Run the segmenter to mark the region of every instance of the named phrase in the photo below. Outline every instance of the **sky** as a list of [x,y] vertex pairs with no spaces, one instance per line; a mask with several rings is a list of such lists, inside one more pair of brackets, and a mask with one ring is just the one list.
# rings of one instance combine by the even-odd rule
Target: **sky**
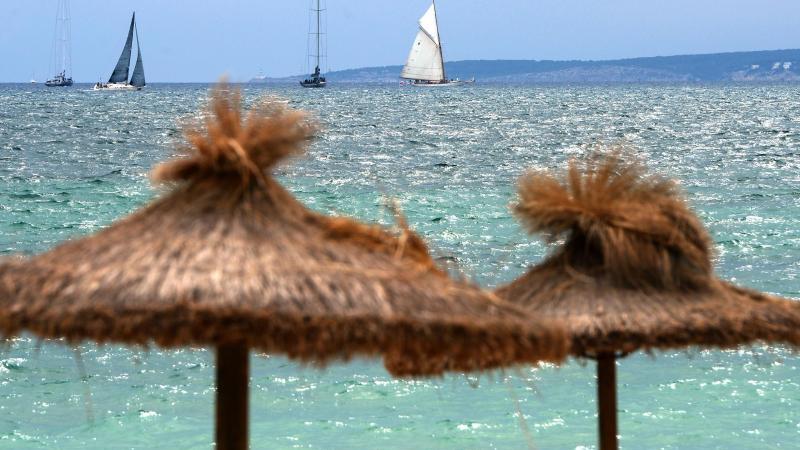
[[[437,7],[445,60],[486,59],[611,59],[628,57],[794,48],[800,47],[800,0],[438,0]],[[287,76],[305,72],[310,1],[302,0],[142,0],[131,1],[71,0],[73,76],[79,83],[107,79],[120,55],[134,5],[136,10],[147,82],[212,82],[225,73],[232,81],[245,81],[261,73],[268,76]],[[328,0],[326,7],[328,35],[328,70],[403,64],[416,32],[417,21],[429,5],[429,0],[406,0],[399,2],[375,0]],[[50,75],[57,0],[0,0],[0,82],[28,81],[34,75],[40,82]]]

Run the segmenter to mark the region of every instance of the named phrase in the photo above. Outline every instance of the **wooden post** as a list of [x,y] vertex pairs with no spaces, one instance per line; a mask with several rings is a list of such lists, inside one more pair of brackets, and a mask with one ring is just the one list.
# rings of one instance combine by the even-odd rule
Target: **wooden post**
[[597,377],[598,399],[599,431],[600,450],[618,450],[618,441],[616,383],[616,378],[615,355],[612,353],[602,353],[597,356]]
[[215,437],[217,450],[247,450],[249,438],[248,432],[249,418],[248,406],[249,386],[249,349],[242,343],[223,344],[217,348],[216,357],[216,432]]

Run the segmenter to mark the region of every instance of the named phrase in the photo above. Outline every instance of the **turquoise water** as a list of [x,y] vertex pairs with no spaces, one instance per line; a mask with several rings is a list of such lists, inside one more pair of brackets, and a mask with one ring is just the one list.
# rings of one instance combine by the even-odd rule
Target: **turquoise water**
[[[326,130],[305,157],[279,170],[279,176],[294,193],[315,209],[388,223],[392,215],[383,208],[387,198],[398,199],[412,226],[430,240],[437,255],[454,257],[461,270],[489,287],[514,278],[545,255],[545,245],[525,235],[508,212],[515,179],[526,168],[563,168],[567,159],[590,151],[595,145],[623,144],[637,149],[656,170],[679,179],[716,241],[716,269],[724,278],[777,294],[800,298],[800,86],[583,86],[513,87],[490,86],[428,90],[334,85],[324,90],[303,90],[296,86],[244,88],[248,102],[263,94],[279,95],[318,115]],[[574,361],[561,367],[529,368],[478,377],[452,375],[432,380],[400,381],[390,378],[379,361],[363,360],[316,370],[276,356],[252,356],[251,441],[254,448],[492,448],[595,448],[596,436],[594,366]],[[206,85],[154,85],[139,93],[96,93],[81,85],[70,90],[0,84],[0,254],[40,252],[68,238],[94,232],[158,195],[146,178],[151,165],[171,155],[180,137],[178,120],[194,114],[206,95]],[[142,352],[116,346],[82,345],[77,359],[73,348],[21,336],[0,354],[0,448],[211,448],[213,412],[213,357],[203,349]],[[781,347],[759,347],[734,351],[692,351],[631,356],[618,363],[621,446],[631,449],[797,448],[800,442],[800,357]]]

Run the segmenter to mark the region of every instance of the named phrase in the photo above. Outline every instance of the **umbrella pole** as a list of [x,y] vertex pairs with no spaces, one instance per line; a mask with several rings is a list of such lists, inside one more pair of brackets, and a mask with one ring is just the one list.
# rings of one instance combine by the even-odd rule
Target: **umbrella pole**
[[249,348],[242,343],[237,342],[218,346],[216,353],[216,433],[215,437],[217,450],[246,450],[248,446],[248,424]]
[[618,450],[618,445],[617,434],[618,430],[617,425],[616,371],[615,360],[615,355],[612,353],[602,353],[597,356],[597,377],[598,399],[599,430],[600,450]]

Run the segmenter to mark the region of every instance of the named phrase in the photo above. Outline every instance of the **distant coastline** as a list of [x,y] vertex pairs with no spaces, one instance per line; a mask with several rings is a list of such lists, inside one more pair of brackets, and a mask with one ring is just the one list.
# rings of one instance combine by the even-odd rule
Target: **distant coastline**
[[[645,57],[611,60],[474,60],[452,61],[445,63],[448,76],[464,78],[475,77],[479,82],[528,84],[551,83],[629,83],[652,82],[676,83],[685,82],[800,82],[800,49],[774,50],[667,56]],[[330,71],[326,75],[331,83],[397,83],[402,66],[394,65]],[[251,79],[249,83],[292,83],[301,81],[305,75],[283,77],[258,77]]]

